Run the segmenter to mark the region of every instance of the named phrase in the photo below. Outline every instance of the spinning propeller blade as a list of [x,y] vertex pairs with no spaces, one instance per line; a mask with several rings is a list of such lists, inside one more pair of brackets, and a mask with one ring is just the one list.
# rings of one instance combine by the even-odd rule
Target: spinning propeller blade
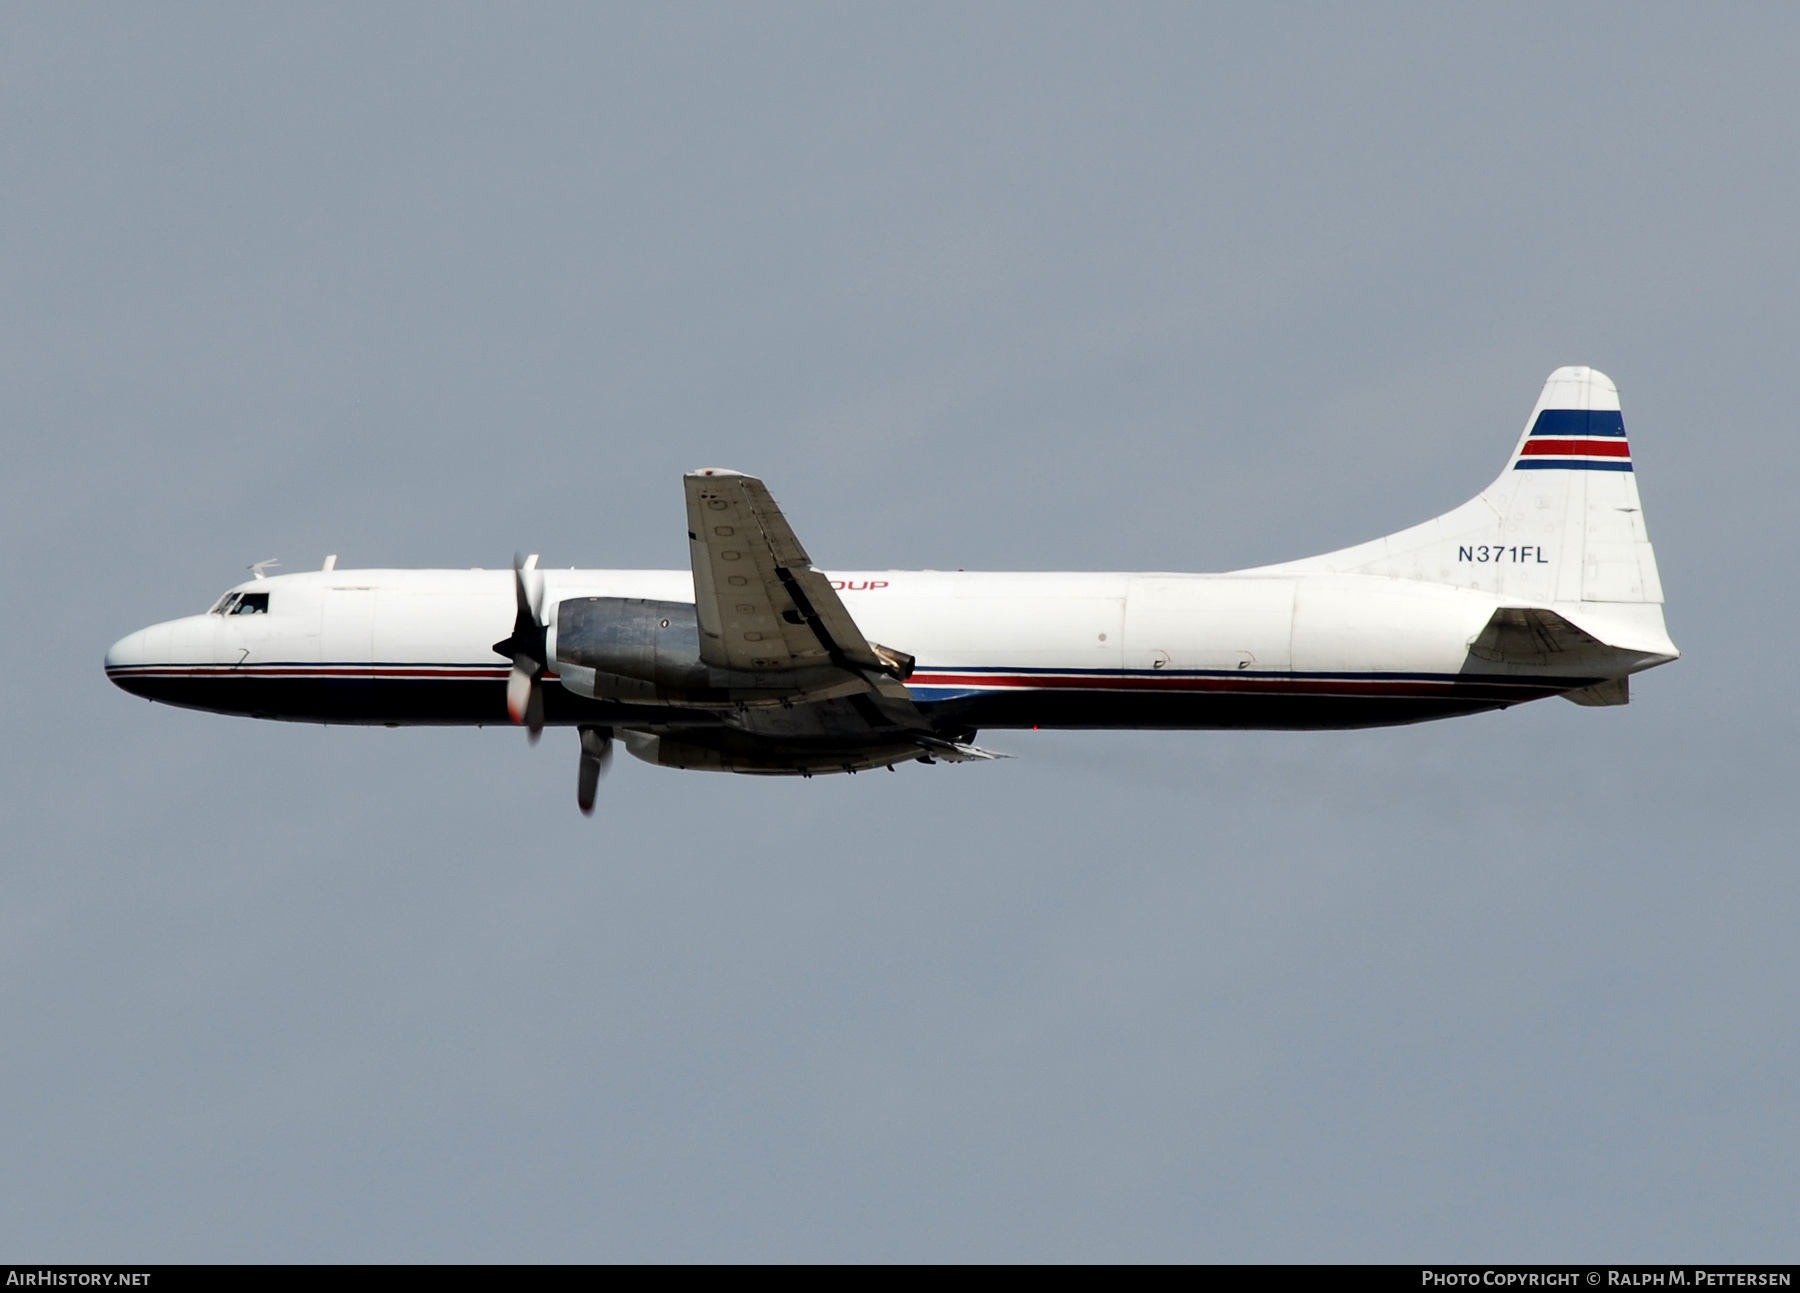
[[511,636],[493,645],[493,650],[512,659],[512,669],[508,679],[507,700],[508,713],[513,722],[527,727],[531,742],[535,744],[544,726],[544,710],[540,679],[547,666],[547,629],[541,615],[541,576],[538,582],[539,591],[535,597],[527,579],[527,573],[535,573],[537,554],[522,558],[515,554],[514,563],[516,609],[515,622]]
[[580,741],[580,756],[578,776],[578,805],[584,816],[592,814],[599,779],[610,766],[613,750],[611,728],[584,726],[579,729]]

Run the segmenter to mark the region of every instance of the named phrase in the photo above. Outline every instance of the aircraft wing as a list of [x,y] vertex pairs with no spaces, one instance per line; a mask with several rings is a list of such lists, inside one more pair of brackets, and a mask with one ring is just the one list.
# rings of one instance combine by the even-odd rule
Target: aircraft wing
[[865,681],[885,719],[879,726],[925,726],[900,679],[910,670],[910,658],[869,644],[823,573],[816,569],[762,480],[724,468],[690,472],[684,478],[701,658],[714,667],[762,673],[834,667]]

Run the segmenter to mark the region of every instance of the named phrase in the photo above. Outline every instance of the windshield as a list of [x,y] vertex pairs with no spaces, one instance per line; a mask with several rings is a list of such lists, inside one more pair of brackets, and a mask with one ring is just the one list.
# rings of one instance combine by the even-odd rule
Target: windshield
[[244,592],[232,591],[224,595],[211,609],[208,613],[224,615],[268,614],[269,609],[269,594],[265,592]]

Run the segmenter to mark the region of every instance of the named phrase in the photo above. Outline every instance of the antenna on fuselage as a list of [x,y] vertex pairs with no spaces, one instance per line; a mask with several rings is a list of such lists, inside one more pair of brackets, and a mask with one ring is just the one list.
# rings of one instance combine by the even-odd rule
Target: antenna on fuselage
[[261,580],[266,578],[266,569],[281,565],[280,559],[267,559],[250,564],[249,568],[255,579]]
[[337,553],[326,555],[321,570],[327,572],[335,570],[337,559]]

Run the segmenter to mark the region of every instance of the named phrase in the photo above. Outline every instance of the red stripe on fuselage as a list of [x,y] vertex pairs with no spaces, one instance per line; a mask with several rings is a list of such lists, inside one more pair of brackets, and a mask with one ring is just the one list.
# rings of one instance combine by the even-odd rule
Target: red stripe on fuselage
[[[1257,675],[1243,677],[1227,675],[1087,675],[1067,676],[928,673],[921,671],[908,680],[910,686],[925,690],[936,688],[968,688],[975,691],[1066,690],[1172,692],[1218,692],[1248,694],[1359,695],[1442,695],[1462,685],[1510,685],[1512,680],[1472,679],[1465,682],[1401,677],[1390,679],[1355,679]],[[1519,684],[1531,688],[1532,682],[1521,679]]]
[[[169,677],[316,678],[401,678],[505,680],[510,672],[506,667],[363,665],[216,665],[174,665],[118,666],[108,669],[109,675]],[[558,681],[558,675],[547,673],[542,676],[547,681]]]

